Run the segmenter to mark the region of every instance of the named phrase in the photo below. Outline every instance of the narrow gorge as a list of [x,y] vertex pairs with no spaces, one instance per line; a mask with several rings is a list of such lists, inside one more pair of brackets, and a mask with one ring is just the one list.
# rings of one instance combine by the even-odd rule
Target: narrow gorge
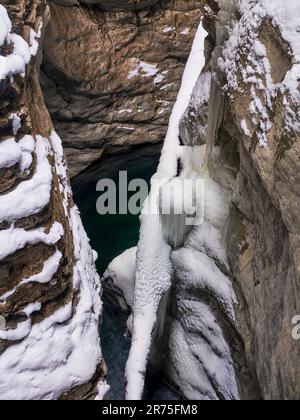
[[0,0],[0,400],[139,400],[158,401],[247,400],[298,400],[300,396],[300,191],[300,6],[299,1],[263,0]]

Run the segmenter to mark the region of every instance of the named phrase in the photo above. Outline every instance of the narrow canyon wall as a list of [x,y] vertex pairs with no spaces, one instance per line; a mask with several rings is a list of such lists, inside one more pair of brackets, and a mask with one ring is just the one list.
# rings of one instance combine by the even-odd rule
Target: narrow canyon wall
[[[290,1],[289,10],[282,1],[238,1],[207,2],[204,24],[209,33],[206,50],[211,52],[209,63],[214,78],[208,103],[199,100],[204,96],[198,86],[181,126],[182,137],[187,144],[209,142],[214,151],[209,162],[210,172],[216,181],[227,188],[231,197],[230,215],[224,227],[227,231],[226,242],[230,263],[230,270],[238,302],[235,311],[237,317],[236,328],[238,340],[245,350],[244,368],[236,357],[236,340],[228,339],[236,364],[238,377],[247,365],[257,382],[251,397],[267,399],[298,399],[300,395],[299,367],[300,345],[292,337],[292,318],[300,312],[299,240],[300,224],[299,156],[300,150],[299,80],[297,76],[299,68],[299,52],[297,16],[300,12],[299,4]],[[230,176],[223,176],[226,169]],[[244,385],[240,383],[242,391],[246,389]]]
[[74,399],[101,398],[105,389],[104,379],[105,365],[102,358],[99,340],[99,321],[101,309],[100,292],[100,282],[94,266],[94,256],[80,220],[79,213],[72,200],[67,167],[59,137],[55,132],[40,89],[39,73],[45,29],[49,19],[49,9],[45,0],[1,0],[0,11],[0,314],[1,318],[0,343],[0,399]]
[[44,43],[44,59],[42,69],[42,84],[47,106],[55,126],[63,141],[72,177],[100,158],[103,153],[112,153],[126,150],[129,146],[162,141],[166,133],[169,117],[178,92],[183,71],[200,18],[200,6],[202,1],[194,0],[96,1],[50,0],[49,4],[51,12],[51,17]]

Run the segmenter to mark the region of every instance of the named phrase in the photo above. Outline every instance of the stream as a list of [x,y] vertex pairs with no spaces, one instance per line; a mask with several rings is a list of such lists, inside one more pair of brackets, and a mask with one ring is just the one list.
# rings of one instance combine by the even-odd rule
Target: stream
[[[139,216],[128,215],[110,215],[100,216],[96,209],[96,202],[100,193],[96,191],[96,183],[102,179],[113,179],[118,186],[119,171],[128,171],[128,181],[137,178],[144,179],[149,183],[152,176],[156,171],[159,161],[162,144],[139,147],[132,151],[123,154],[104,157],[95,165],[73,179],[72,184],[74,199],[80,210],[84,226],[91,241],[92,247],[98,252],[99,258],[97,262],[97,268],[100,275],[102,275],[111,261],[127,249],[137,245],[139,235]],[[107,397],[111,400],[124,400],[125,392],[124,374],[126,363],[130,348],[130,337],[126,332],[126,315],[111,304],[104,294],[103,299],[104,308],[101,331],[101,343],[103,355],[108,368],[108,382],[111,387]],[[147,375],[145,385],[144,400],[178,400],[179,396],[167,386],[161,374],[158,379]]]

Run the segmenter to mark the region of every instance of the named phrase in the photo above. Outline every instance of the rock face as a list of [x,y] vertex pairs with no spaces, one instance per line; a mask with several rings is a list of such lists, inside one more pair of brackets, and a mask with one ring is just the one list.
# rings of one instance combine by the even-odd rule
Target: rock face
[[165,135],[171,110],[177,95],[183,71],[199,21],[201,1],[187,0],[153,1],[79,1],[58,0],[49,2],[51,17],[44,43],[44,56],[42,78],[42,85],[48,109],[54,122],[55,127],[63,140],[72,177],[100,158],[102,154],[122,151],[131,146],[147,143],[162,141]]
[[[300,12],[299,4],[292,1],[288,12],[282,1],[241,2],[240,9],[234,1],[218,2],[208,1],[204,23],[209,33],[208,44],[214,48],[210,57],[211,72],[215,74],[208,103],[199,103],[199,89],[195,90],[193,100],[181,124],[181,133],[186,144],[203,144],[203,131],[207,133],[206,141],[216,150],[217,159],[209,161],[210,170],[214,175],[215,180],[231,190],[232,200],[230,215],[227,221],[227,246],[231,267],[231,273],[238,301],[236,309],[238,335],[242,340],[248,366],[257,382],[252,382],[250,397],[268,399],[298,399],[300,395],[299,343],[292,338],[292,318],[300,312],[299,240],[300,224],[299,156],[300,152],[299,80],[296,75],[299,64],[299,49],[297,41],[297,22],[295,18]],[[218,168],[228,168],[234,181],[221,176]],[[244,391],[249,387],[249,382],[241,386]],[[202,114],[207,106],[208,112],[206,119]],[[233,357],[236,346],[231,342]],[[226,24],[229,30],[224,29]]]
[[0,239],[0,399],[84,399],[102,395],[106,387],[101,381],[105,374],[105,367],[100,350],[98,327],[101,308],[99,279],[94,266],[94,257],[72,198],[65,160],[60,139],[54,131],[50,117],[44,103],[39,81],[39,69],[42,57],[41,47],[50,12],[45,1],[2,0],[0,8]]

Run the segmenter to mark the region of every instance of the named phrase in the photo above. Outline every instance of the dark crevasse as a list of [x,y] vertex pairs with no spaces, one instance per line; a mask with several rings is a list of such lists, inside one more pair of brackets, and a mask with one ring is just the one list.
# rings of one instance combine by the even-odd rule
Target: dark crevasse
[[[140,147],[127,153],[105,157],[97,164],[75,178],[72,183],[74,199],[80,210],[84,226],[91,240],[91,245],[99,254],[97,265],[98,270],[101,275],[112,260],[127,249],[137,245],[139,234],[139,216],[128,215],[110,215],[100,216],[96,209],[96,202],[100,193],[96,191],[96,185],[99,180],[108,178],[114,180],[118,186],[119,171],[127,171],[129,181],[136,178],[144,179],[149,183],[152,176],[157,170],[162,145],[158,144]],[[112,400],[123,400],[125,395],[124,371],[130,347],[130,338],[126,332],[126,315],[113,306],[104,295],[104,308],[101,332],[101,344],[103,353],[108,369],[108,382],[111,387],[108,398]],[[162,377],[154,378],[148,375],[145,386],[144,400],[174,400],[179,398],[165,383]]]

